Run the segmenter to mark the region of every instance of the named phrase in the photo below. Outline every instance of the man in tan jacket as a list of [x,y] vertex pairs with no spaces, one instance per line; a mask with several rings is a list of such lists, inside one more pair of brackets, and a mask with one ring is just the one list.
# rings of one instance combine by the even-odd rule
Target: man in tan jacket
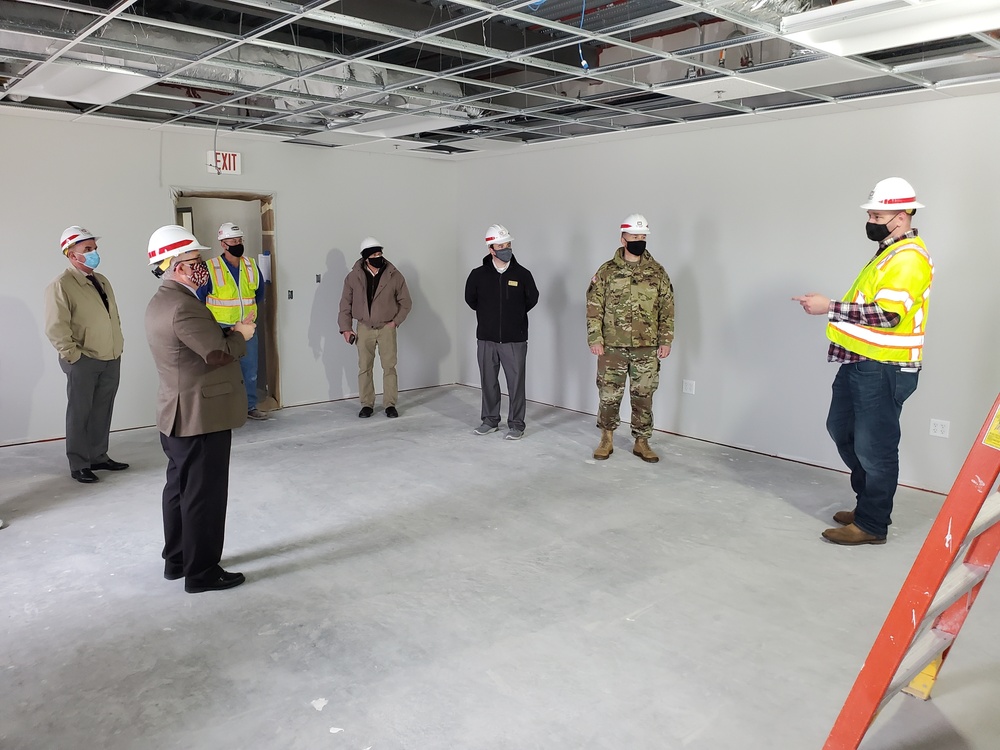
[[128,464],[112,460],[108,455],[109,437],[114,401],[120,378],[120,360],[123,349],[122,329],[113,289],[105,276],[94,271],[100,262],[96,237],[83,227],[71,226],[62,233],[60,247],[70,266],[48,286],[45,292],[45,329],[47,337],[59,354],[59,363],[67,378],[66,451],[72,478],[82,483],[98,482],[95,470],[127,470]]
[[246,353],[246,344],[256,329],[249,318],[223,330],[195,293],[208,279],[208,269],[200,254],[207,248],[181,226],[165,226],[153,233],[148,244],[149,263],[159,265],[169,260],[161,285],[146,308],[145,323],[147,339],[159,377],[156,412],[161,445],[168,460],[162,503],[165,544],[162,555],[165,561],[164,576],[168,581],[184,577],[186,592],[195,593],[231,588],[245,582],[244,574],[227,572],[220,565],[224,541],[232,431],[247,420],[247,400],[238,359]]
[[[359,393],[362,406],[358,417],[369,418],[374,413],[375,391],[372,373],[377,348],[383,373],[383,403],[387,418],[397,418],[398,379],[396,371],[397,355],[397,330],[410,312],[412,304],[404,277],[397,268],[383,257],[383,246],[376,238],[368,237],[361,243],[361,256],[345,279],[339,314],[339,329],[348,344],[357,343],[359,360]],[[358,322],[356,334],[353,329],[353,320]]]

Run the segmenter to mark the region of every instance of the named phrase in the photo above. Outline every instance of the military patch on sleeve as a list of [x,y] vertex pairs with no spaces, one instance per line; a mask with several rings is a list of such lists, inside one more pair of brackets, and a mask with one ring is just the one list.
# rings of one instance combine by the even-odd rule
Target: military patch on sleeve
[[514,287],[518,286],[518,281],[514,280],[509,280],[508,283],[509,286],[513,286]]
[[596,284],[598,280],[597,277],[596,273],[592,278],[591,284]]

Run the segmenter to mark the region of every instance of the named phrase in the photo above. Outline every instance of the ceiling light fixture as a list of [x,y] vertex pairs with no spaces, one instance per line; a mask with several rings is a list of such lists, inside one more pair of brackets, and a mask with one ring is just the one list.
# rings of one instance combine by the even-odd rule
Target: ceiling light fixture
[[155,78],[118,67],[79,64],[60,61],[34,70],[10,88],[9,93],[13,96],[33,97],[98,105],[107,105],[146,87],[155,82]]
[[781,33],[792,42],[838,56],[848,56],[1000,28],[1000,5],[994,0],[853,0],[851,2],[820,8],[785,17],[781,23]]

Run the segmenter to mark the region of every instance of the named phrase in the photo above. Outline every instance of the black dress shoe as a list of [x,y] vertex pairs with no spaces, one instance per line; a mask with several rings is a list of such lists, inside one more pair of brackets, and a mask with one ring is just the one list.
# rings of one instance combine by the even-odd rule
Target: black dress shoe
[[164,579],[172,581],[184,577],[183,569],[182,565],[165,562],[164,569]]
[[71,477],[77,481],[83,483],[93,483],[99,481],[99,477],[93,473],[94,472],[90,469],[71,470]]
[[185,583],[185,591],[188,593],[197,593],[227,589],[235,587],[245,582],[245,577],[242,573],[230,572],[221,570],[210,578],[204,579],[188,579]]
[[373,408],[368,406],[364,406],[358,414],[359,418],[368,418],[372,416],[374,412]]
[[119,471],[129,468],[129,464],[115,461],[110,458],[103,462],[92,464],[90,468],[92,472],[98,470]]
[[397,418],[399,415],[397,409],[393,406],[388,406],[385,410],[385,416],[389,418]]

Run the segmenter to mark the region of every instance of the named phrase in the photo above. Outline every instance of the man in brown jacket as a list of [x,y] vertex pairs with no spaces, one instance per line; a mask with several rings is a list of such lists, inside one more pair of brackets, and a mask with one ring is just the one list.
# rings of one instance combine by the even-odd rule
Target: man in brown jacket
[[[377,347],[383,372],[383,403],[387,418],[397,418],[398,381],[396,372],[397,354],[397,329],[409,314],[412,304],[404,277],[397,268],[383,257],[383,246],[376,238],[368,237],[361,243],[361,256],[345,279],[339,314],[339,328],[348,345],[357,342],[359,361],[359,393],[362,406],[358,417],[369,418],[374,412],[375,392],[372,374]],[[353,329],[353,320],[358,322],[356,335]]]
[[67,378],[66,451],[72,478],[82,483],[98,482],[95,470],[127,470],[128,464],[112,460],[108,455],[109,437],[114,401],[120,378],[120,359],[124,348],[120,318],[113,290],[107,278],[95,271],[100,261],[96,236],[80,226],[71,226],[62,233],[60,247],[70,266],[46,288],[45,295],[45,334],[59,354],[59,363]]
[[150,266],[170,260],[160,286],[147,307],[145,318],[146,337],[159,375],[156,416],[161,445],[168,460],[162,502],[165,544],[162,555],[165,561],[164,576],[168,581],[184,577],[187,593],[227,589],[246,581],[242,573],[228,573],[220,565],[224,541],[232,431],[247,420],[247,402],[238,359],[246,353],[246,342],[254,335],[255,325],[247,319],[227,329],[221,328],[195,292],[208,280],[208,270],[200,252],[208,249],[181,226],[164,226],[152,234],[148,248]]

